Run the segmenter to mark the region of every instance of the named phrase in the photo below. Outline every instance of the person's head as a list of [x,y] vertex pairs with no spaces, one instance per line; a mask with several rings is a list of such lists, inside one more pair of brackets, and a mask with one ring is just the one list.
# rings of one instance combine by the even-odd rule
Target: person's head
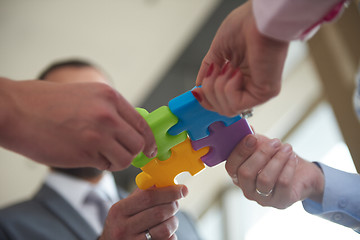
[[50,65],[41,72],[37,79],[60,83],[89,82],[97,82],[109,84],[111,83],[107,76],[100,70],[100,68],[89,62],[84,60],[74,59],[70,59],[72,60],[67,60],[56,62]]
[[[45,68],[39,76],[38,79],[51,82],[62,83],[89,82],[98,82],[103,83],[110,84],[110,81],[100,69],[91,63],[83,60],[72,59],[70,60],[60,61],[52,64]],[[53,167],[52,170],[60,172],[76,177],[87,180],[91,180],[99,178],[103,171],[99,170],[95,168],[61,168]]]

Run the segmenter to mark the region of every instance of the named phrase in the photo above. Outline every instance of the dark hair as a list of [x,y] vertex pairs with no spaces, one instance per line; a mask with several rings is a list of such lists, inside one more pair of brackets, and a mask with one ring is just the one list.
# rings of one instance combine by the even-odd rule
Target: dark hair
[[71,60],[66,60],[55,62],[50,65],[42,71],[39,75],[37,79],[44,80],[49,73],[55,70],[65,67],[91,67],[97,69],[99,68],[95,66],[95,65],[87,61],[78,59],[69,59]]

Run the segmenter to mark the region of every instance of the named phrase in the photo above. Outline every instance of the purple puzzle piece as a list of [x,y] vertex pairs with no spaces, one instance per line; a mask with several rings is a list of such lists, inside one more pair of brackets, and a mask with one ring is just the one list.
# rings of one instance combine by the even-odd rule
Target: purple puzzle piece
[[209,126],[210,135],[207,137],[196,141],[192,141],[192,145],[194,150],[198,150],[209,145],[210,151],[200,159],[208,166],[211,167],[216,165],[226,160],[232,151],[239,142],[246,136],[253,133],[246,119],[240,119],[240,120],[227,127],[221,122],[215,122]]

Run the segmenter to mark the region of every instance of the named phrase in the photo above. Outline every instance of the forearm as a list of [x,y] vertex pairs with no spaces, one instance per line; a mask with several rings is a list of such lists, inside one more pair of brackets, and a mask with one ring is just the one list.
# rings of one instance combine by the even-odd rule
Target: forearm
[[0,77],[0,145],[3,146],[3,145],[6,140],[7,133],[11,127],[10,124],[13,122],[14,118],[14,100],[12,96],[13,81],[10,80],[5,78]]
[[299,1],[289,0],[278,0],[274,1],[264,0],[253,0],[253,8],[254,14],[259,31],[265,35],[280,40],[289,41],[301,38],[304,33],[314,27],[324,19],[324,21],[331,21],[337,14],[337,8],[342,6],[345,1],[343,0],[303,0]]

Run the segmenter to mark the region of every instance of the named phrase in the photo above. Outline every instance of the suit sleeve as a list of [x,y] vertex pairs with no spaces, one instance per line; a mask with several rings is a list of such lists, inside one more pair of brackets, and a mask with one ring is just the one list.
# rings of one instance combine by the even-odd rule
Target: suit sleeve
[[318,29],[320,25],[324,22],[332,21],[340,13],[344,6],[345,0],[253,0],[253,11],[258,29],[262,34],[279,40],[288,41],[307,38]]
[[317,163],[324,173],[325,181],[325,185],[323,199],[322,203],[318,203],[306,198],[302,203],[304,208],[308,213],[316,215],[333,222],[351,228],[360,234],[360,175],[344,172],[330,167],[320,163]]

